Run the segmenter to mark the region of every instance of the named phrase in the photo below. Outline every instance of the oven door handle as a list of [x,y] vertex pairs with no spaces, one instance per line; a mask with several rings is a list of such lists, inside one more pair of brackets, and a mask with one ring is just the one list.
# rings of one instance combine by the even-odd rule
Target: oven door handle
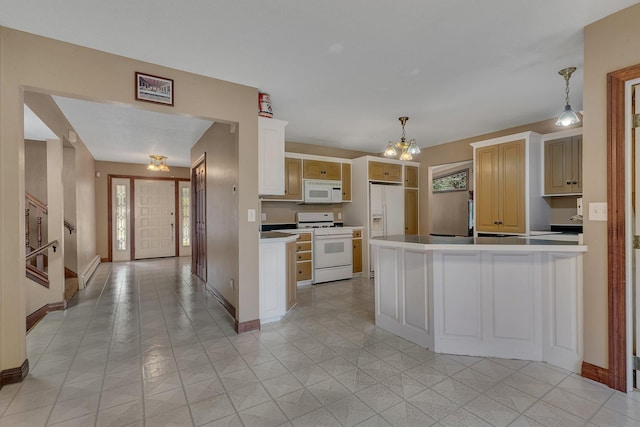
[[317,240],[337,240],[352,239],[352,235],[349,235],[346,234],[342,235],[326,235],[320,236],[316,235],[314,238]]

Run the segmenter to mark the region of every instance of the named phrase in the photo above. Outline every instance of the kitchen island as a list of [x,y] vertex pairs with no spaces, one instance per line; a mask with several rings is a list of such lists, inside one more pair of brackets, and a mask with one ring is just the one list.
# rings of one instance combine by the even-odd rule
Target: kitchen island
[[371,239],[375,269],[375,311],[376,325],[426,348],[442,353],[543,361],[579,373],[582,361],[582,255],[588,248],[573,242],[532,239],[521,237],[449,237],[399,235]]

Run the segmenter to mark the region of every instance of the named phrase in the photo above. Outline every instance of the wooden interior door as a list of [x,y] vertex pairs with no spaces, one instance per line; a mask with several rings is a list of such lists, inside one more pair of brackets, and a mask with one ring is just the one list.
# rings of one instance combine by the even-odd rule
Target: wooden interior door
[[177,224],[175,210],[175,181],[135,179],[134,184],[135,192],[135,259],[142,259],[162,257],[171,257],[176,255],[175,248],[175,238]]
[[207,281],[207,257],[206,234],[206,158],[203,156],[192,168],[192,234],[192,273],[204,281]]

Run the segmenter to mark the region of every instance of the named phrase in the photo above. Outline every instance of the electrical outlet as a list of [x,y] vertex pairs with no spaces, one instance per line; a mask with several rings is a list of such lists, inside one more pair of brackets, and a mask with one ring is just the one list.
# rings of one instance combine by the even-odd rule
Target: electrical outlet
[[261,213],[261,219],[263,222],[267,220],[267,214],[265,213]]
[[338,212],[337,216],[338,220],[342,220],[342,213],[340,212]]
[[607,221],[607,202],[598,202],[596,203],[589,203],[589,220],[594,221]]

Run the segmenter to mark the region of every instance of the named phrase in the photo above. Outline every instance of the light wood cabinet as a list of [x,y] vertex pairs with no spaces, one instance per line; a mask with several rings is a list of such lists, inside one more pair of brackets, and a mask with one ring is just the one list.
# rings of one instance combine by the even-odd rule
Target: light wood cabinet
[[545,141],[544,148],[544,172],[545,194],[573,194],[582,192],[582,135],[575,135],[557,139]]
[[362,237],[361,230],[353,230],[353,247],[352,260],[353,264],[352,265],[352,269],[353,273],[362,273]]
[[259,186],[258,191],[260,195],[284,195],[284,153],[285,131],[286,121],[259,117],[258,126],[258,174]]
[[370,161],[368,164],[368,176],[369,180],[379,181],[383,181],[402,182],[402,165],[400,164],[380,162]]
[[295,261],[296,259],[295,270],[296,282],[310,281],[312,278],[312,261],[313,257],[312,246],[312,233],[300,233],[296,246]]
[[323,161],[319,160],[312,160],[304,159],[303,164],[303,173],[304,179],[334,180],[341,180],[341,164],[336,162]]
[[292,200],[303,200],[302,187],[302,159],[285,157],[284,162],[284,194],[276,196],[264,196],[263,199]]
[[296,262],[295,258],[297,249],[297,245],[295,241],[287,243],[286,250],[287,267],[286,286],[286,309],[287,311],[295,305],[297,301],[297,283]]
[[476,191],[475,197],[476,209],[476,228],[478,232],[525,233],[526,220],[525,205],[525,140],[515,141],[477,148],[475,155],[475,169]]
[[405,207],[404,211],[405,219],[405,234],[418,234],[418,189],[405,189],[404,192]]
[[418,188],[418,172],[419,168],[415,166],[411,166],[405,165],[404,168],[404,186],[411,188]]
[[351,164],[347,163],[342,163],[342,201],[351,201],[352,198],[351,193]]

